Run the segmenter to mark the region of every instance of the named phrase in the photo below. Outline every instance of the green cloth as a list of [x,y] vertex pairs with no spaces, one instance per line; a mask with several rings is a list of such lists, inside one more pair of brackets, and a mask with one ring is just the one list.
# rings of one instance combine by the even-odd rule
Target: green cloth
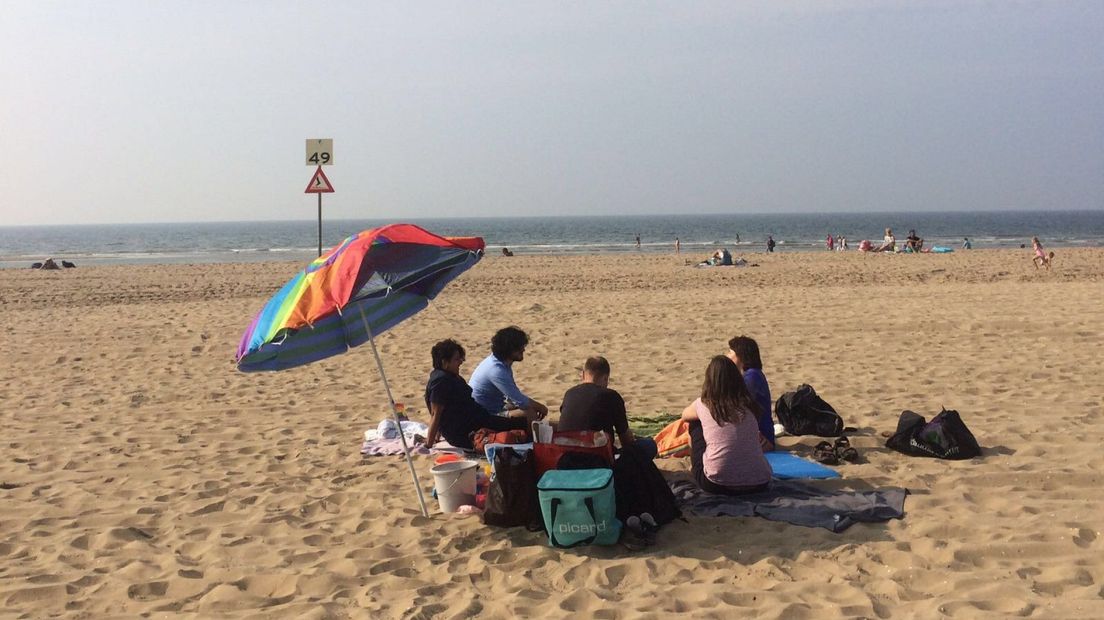
[[669,424],[674,421],[679,419],[680,415],[661,412],[654,416],[629,416],[628,421],[629,427],[636,437],[653,437]]

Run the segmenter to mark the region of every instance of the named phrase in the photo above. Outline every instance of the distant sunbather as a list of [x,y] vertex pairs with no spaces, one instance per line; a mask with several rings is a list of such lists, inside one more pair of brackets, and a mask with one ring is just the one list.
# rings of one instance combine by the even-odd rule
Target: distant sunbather
[[883,244],[872,251],[876,252],[891,252],[895,251],[895,238],[890,228],[885,228],[885,235],[883,239]]
[[915,230],[910,230],[906,240],[906,247],[913,252],[920,252],[924,244],[924,240],[918,237]]

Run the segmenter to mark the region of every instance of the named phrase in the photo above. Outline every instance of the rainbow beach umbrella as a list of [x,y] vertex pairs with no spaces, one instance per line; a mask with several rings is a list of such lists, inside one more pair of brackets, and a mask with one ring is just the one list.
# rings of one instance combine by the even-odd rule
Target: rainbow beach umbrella
[[[423,309],[453,279],[477,263],[483,255],[484,241],[479,237],[460,238],[440,237],[411,224],[394,224],[354,234],[310,264],[273,295],[242,336],[236,355],[238,369],[245,372],[282,370],[299,366],[337,355],[366,342],[370,343],[397,423],[399,417],[374,340],[376,336]],[[423,513],[428,514],[405,439],[400,433]]]

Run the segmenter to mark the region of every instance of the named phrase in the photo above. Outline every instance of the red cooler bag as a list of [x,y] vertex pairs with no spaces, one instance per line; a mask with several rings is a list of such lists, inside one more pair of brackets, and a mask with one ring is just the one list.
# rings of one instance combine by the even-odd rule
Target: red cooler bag
[[533,448],[538,481],[546,471],[556,469],[560,459],[564,454],[571,453],[593,454],[602,458],[612,467],[614,461],[612,441],[604,431],[567,431],[557,432],[553,434],[552,442],[534,443]]

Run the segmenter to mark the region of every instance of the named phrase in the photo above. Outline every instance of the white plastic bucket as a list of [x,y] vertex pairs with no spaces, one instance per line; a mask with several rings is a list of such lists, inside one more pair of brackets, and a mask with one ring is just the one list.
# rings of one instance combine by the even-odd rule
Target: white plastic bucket
[[477,461],[463,460],[445,463],[432,467],[431,472],[434,476],[436,492],[441,511],[445,513],[454,513],[461,505],[475,505]]

